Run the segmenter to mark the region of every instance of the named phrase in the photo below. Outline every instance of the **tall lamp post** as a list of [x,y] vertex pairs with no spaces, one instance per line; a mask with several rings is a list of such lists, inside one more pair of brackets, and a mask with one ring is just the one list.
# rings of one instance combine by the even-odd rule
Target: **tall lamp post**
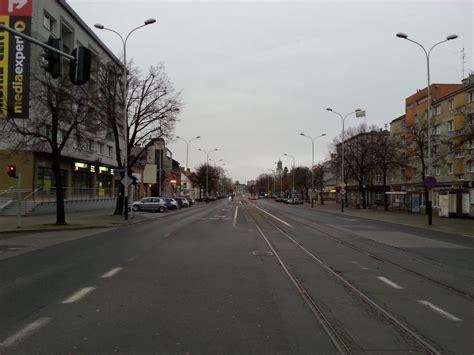
[[218,149],[213,149],[209,151],[205,151],[205,150],[199,148],[198,150],[206,154],[207,159],[206,162],[206,197],[210,196],[209,195],[208,180],[209,156],[212,152],[218,151]]
[[[458,38],[456,34],[448,35],[445,40],[436,43],[427,51],[423,45],[418,42],[408,38],[407,34],[400,32],[395,35],[399,38],[404,39],[413,43],[421,47],[424,52],[426,57],[427,79],[427,88],[428,110],[427,128],[428,154],[428,158],[427,177],[431,177],[432,170],[431,147],[431,106],[432,102],[431,98],[430,79],[430,55],[433,49],[437,46],[448,41]],[[432,226],[432,186],[424,182],[426,188],[428,188],[428,201],[426,201],[426,206],[428,217],[428,224]]]
[[[344,116],[341,114],[335,111],[331,108],[327,108],[326,110],[338,115],[342,120],[342,149],[341,170],[341,190],[345,188],[344,177],[344,168],[345,154],[344,150],[345,146],[344,147],[345,141],[345,119],[351,115],[353,114],[361,111],[361,109],[357,109],[349,113]],[[342,193],[341,196],[341,212],[344,212],[344,197]]]
[[326,136],[326,133],[324,133],[318,136],[314,137],[309,136],[303,133],[300,133],[300,135],[307,138],[311,140],[312,146],[312,153],[311,172],[311,186],[312,194],[311,199],[313,203],[314,184],[314,143],[316,139]]
[[288,156],[288,157],[292,158],[293,162],[292,171],[293,172],[292,177],[292,197],[294,197],[295,189],[295,157],[286,153],[284,153],[284,156]]
[[128,146],[129,142],[128,135],[128,128],[127,105],[126,103],[127,99],[128,90],[127,73],[127,67],[126,48],[127,42],[131,34],[137,30],[148,25],[155,23],[157,19],[151,18],[144,21],[144,24],[137,27],[133,29],[127,34],[125,38],[118,32],[112,29],[108,28],[101,24],[95,24],[94,27],[101,30],[106,30],[114,33],[118,35],[122,42],[123,46],[123,73],[122,77],[123,93],[123,121],[125,133],[124,135],[125,139],[124,160],[124,177],[123,181],[124,187],[124,204],[125,208],[124,215],[124,219],[128,221],[128,201],[129,193],[128,164]]
[[188,179],[187,175],[188,169],[188,161],[189,149],[189,145],[192,141],[202,138],[199,136],[197,136],[189,140],[187,140],[179,136],[176,136],[176,138],[181,140],[185,142],[186,144],[186,175],[185,173],[186,181],[186,190],[188,187]]

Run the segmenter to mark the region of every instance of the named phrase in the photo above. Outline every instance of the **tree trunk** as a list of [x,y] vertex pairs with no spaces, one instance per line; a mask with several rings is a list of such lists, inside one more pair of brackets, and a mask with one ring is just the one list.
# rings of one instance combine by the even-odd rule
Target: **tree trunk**
[[116,203],[116,207],[114,213],[114,215],[122,215],[124,211],[124,185],[121,183],[119,183],[119,185]]
[[65,213],[64,198],[63,183],[61,174],[60,163],[60,157],[59,153],[57,154],[53,153],[52,158],[52,166],[53,174],[55,178],[56,198],[56,225],[66,225]]
[[362,195],[362,205],[365,210],[367,208],[367,204],[366,199],[365,189],[363,185],[359,185],[360,190]]
[[388,187],[386,181],[387,174],[385,170],[384,172],[383,177],[383,185],[384,203],[384,207],[385,211],[388,211],[388,196],[386,192],[388,191]]

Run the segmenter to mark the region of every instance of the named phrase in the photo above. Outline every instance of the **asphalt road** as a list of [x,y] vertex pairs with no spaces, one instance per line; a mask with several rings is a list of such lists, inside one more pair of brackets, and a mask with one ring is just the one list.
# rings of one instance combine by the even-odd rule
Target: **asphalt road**
[[[474,239],[465,237],[315,211],[306,206],[290,206],[268,201],[237,201],[230,203],[226,200],[174,212],[165,217],[132,226],[96,232],[69,240],[65,234],[61,242],[25,251],[0,260],[0,354],[79,354],[102,353],[203,354],[331,354],[340,353],[371,354],[434,353],[473,354],[474,347]],[[21,250],[21,237],[14,240]]]

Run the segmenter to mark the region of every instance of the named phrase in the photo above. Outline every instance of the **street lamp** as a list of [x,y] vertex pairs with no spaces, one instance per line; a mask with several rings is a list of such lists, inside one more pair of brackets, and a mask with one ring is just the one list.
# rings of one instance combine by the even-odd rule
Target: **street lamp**
[[311,137],[303,133],[300,133],[300,135],[307,138],[311,140],[312,146],[312,154],[311,173],[311,184],[312,194],[311,198],[313,201],[314,185],[314,141],[319,138],[326,136],[326,133],[324,133],[320,135],[315,137]]
[[213,149],[209,151],[205,151],[205,150],[199,148],[198,150],[206,154],[207,159],[206,168],[206,197],[210,196],[209,195],[208,180],[209,155],[213,152],[216,151],[218,151],[218,149]]
[[124,202],[125,208],[124,215],[124,219],[128,221],[128,198],[129,194],[128,163],[128,153],[129,155],[128,146],[129,142],[128,135],[128,128],[127,105],[127,96],[128,92],[127,73],[126,45],[129,37],[132,33],[141,28],[156,22],[156,19],[151,18],[144,21],[144,24],[137,27],[133,29],[127,34],[125,38],[118,32],[112,29],[108,28],[101,24],[95,24],[94,27],[101,30],[106,30],[114,33],[118,35],[122,42],[123,46],[123,73],[122,77],[123,93],[123,118],[125,134],[124,133],[125,141],[125,146],[124,153],[125,151],[124,162],[124,177],[123,181],[124,187]]
[[295,157],[286,153],[284,153],[284,156],[287,156],[292,158],[293,160],[293,165],[292,169],[293,173],[292,180],[292,197],[294,197],[295,189]]
[[[411,39],[409,39],[407,34],[400,32],[395,35],[399,38],[404,39],[413,43],[417,45],[422,48],[424,52],[426,57],[427,73],[427,88],[428,110],[427,130],[428,152],[428,159],[427,176],[431,176],[432,170],[431,147],[431,106],[432,102],[431,98],[430,79],[430,55],[433,49],[437,46],[448,41],[458,38],[456,34],[448,35],[445,40],[436,43],[427,51],[423,45]],[[431,186],[428,190],[428,201],[426,201],[426,206],[428,217],[428,224],[432,226],[432,193]],[[425,183],[425,188],[428,188]]]
[[196,137],[189,140],[187,140],[179,136],[176,136],[176,138],[181,140],[185,142],[186,144],[186,175],[185,173],[186,181],[186,188],[188,188],[188,179],[187,175],[188,169],[188,160],[189,148],[189,144],[193,141],[201,138],[200,136],[196,136]]
[[[345,159],[344,154],[345,154],[344,150],[345,138],[345,119],[351,115],[353,114],[361,111],[361,109],[357,109],[349,113],[344,116],[330,108],[326,108],[326,110],[333,113],[338,115],[342,120],[342,149],[341,170],[341,191],[344,187],[345,189],[344,176],[344,163]],[[344,212],[344,199],[342,193],[341,196],[341,212]]]

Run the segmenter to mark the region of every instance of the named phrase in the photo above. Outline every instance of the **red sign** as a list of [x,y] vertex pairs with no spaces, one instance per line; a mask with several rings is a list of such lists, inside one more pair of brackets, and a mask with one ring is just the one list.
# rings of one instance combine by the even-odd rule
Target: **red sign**
[[177,182],[177,180],[175,179],[173,179],[171,180],[170,181],[171,184],[176,184]]
[[0,0],[0,15],[7,16],[32,16],[32,4],[33,0]]

